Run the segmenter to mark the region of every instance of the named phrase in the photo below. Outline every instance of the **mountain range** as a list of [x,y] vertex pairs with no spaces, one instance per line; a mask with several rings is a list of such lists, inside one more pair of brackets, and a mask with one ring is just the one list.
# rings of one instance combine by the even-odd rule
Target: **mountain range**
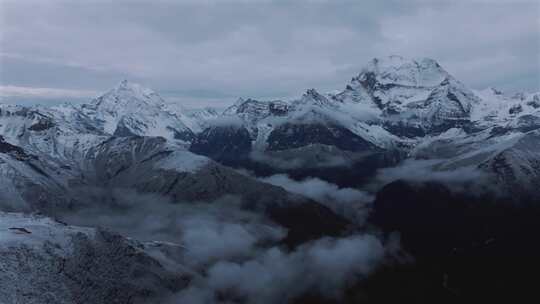
[[[433,59],[413,59],[391,56],[372,60],[338,93],[323,93],[311,88],[295,100],[261,100],[241,98],[222,112],[211,108],[194,110],[167,102],[152,90],[125,80],[104,94],[85,104],[67,104],[51,107],[0,104],[0,208],[0,221],[10,249],[0,251],[0,267],[11,270],[0,276],[1,283],[17,272],[17,263],[2,257],[28,255],[33,266],[55,269],[58,258],[70,265],[65,272],[54,274],[55,280],[69,280],[70,290],[58,289],[57,297],[76,294],[89,298],[85,303],[107,301],[111,296],[148,298],[153,293],[176,293],[187,285],[182,279],[194,275],[190,272],[179,277],[159,265],[169,260],[163,256],[178,247],[169,243],[145,243],[97,229],[71,226],[61,222],[85,208],[115,208],[118,201],[112,193],[120,189],[158,196],[178,205],[214,202],[226,196],[238,197],[239,203],[230,205],[231,209],[256,215],[288,231],[282,242],[291,248],[322,237],[343,235],[355,225],[333,207],[263,180],[276,174],[286,174],[294,180],[316,178],[346,188],[369,191],[375,196],[373,222],[383,229],[409,231],[414,223],[390,221],[400,207],[392,204],[401,192],[415,197],[419,194],[398,183],[440,183],[464,200],[481,198],[491,202],[526,206],[540,202],[540,195],[536,188],[540,183],[540,93],[506,94],[496,89],[472,90],[451,75]],[[135,278],[118,268],[110,275],[117,284],[113,287],[98,285],[91,291],[73,277],[79,270],[96,267],[87,253],[108,262],[129,257],[124,266],[145,274]],[[42,295],[23,296],[24,292],[0,291],[0,302],[17,300],[32,303],[53,303],[55,298]],[[18,286],[31,279],[42,290],[49,288],[47,281],[31,272],[15,275]],[[94,276],[84,279],[95,284],[106,274],[98,267]],[[19,234],[26,235],[22,227],[36,231],[28,243]],[[43,245],[47,230],[55,236],[52,244]],[[415,203],[430,200],[419,196],[411,205],[422,210],[426,207]],[[76,238],[76,243],[65,243],[65,238]],[[447,192],[429,189],[438,195]],[[38,217],[21,213],[41,213]],[[152,208],[163,208],[155,203]]]

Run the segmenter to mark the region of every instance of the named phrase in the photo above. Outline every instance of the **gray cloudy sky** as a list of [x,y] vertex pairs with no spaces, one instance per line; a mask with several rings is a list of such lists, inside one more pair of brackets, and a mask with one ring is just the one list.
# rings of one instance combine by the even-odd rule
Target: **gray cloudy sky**
[[397,54],[409,57],[430,57],[439,61],[449,72],[472,88],[498,87],[511,92],[519,90],[540,91],[540,1],[467,0],[381,1],[154,1],[112,1],[0,0],[0,97],[5,102],[51,102],[86,99],[106,90],[125,78],[153,88],[170,101],[178,101],[190,106],[216,105],[221,106],[241,96],[267,98],[299,96],[306,88],[314,87],[322,91],[342,89],[350,78],[372,57]]

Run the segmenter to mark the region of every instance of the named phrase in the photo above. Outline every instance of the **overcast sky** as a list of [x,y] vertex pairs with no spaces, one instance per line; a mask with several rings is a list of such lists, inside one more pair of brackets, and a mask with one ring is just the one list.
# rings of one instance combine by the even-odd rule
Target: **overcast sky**
[[272,98],[300,96],[305,89],[312,87],[324,92],[343,88],[368,60],[375,57],[397,54],[408,57],[430,57],[436,59],[447,71],[472,88],[496,87],[509,91],[540,91],[540,1],[463,0],[385,1],[100,1],[55,1],[0,0],[0,97],[5,102],[25,103],[38,101],[44,103],[88,99],[127,79],[155,89],[168,100],[181,102],[189,106],[224,105],[240,97]]

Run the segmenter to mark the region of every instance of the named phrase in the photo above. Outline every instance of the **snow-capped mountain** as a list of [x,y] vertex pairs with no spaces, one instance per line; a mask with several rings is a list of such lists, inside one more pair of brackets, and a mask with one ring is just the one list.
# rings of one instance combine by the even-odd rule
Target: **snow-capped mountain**
[[[536,188],[540,181],[540,93],[509,95],[495,89],[472,91],[457,80],[432,59],[407,59],[397,56],[372,60],[339,92],[324,94],[310,88],[298,99],[265,101],[241,98],[222,113],[210,108],[190,110],[177,103],[168,103],[152,90],[124,81],[100,97],[80,106],[67,104],[53,107],[0,105],[0,269],[0,287],[0,302],[57,303],[79,303],[69,300],[83,298],[87,303],[155,299],[179,290],[196,281],[196,269],[187,273],[167,253],[186,250],[180,244],[142,243],[100,229],[71,226],[48,218],[20,214],[36,212],[63,219],[80,216],[79,211],[111,208],[119,214],[117,190],[130,202],[126,210],[144,214],[174,206],[189,206],[203,211],[222,199],[228,212],[241,214],[239,227],[244,242],[244,223],[254,216],[265,226],[278,225],[287,231],[282,243],[291,247],[324,236],[339,235],[350,229],[350,223],[326,206],[228,167],[239,167],[262,177],[284,172],[296,180],[315,177],[342,187],[372,187],[386,170],[397,170],[412,163],[405,175],[396,175],[400,180],[466,182],[471,190],[463,196],[488,197],[472,186],[478,184],[507,202],[539,202],[540,197]],[[415,224],[417,214],[403,217],[409,206],[395,207],[393,198],[408,192],[392,191],[401,186],[399,181],[390,190],[388,216],[407,219]],[[151,198],[147,207],[138,197],[147,195]],[[151,217],[146,224],[153,230],[156,219]],[[344,196],[352,188],[336,189]],[[179,267],[173,273],[163,265]]]
[[344,91],[333,96],[334,99],[343,102],[359,103],[363,106],[380,112],[381,118],[389,123],[403,123],[407,121],[411,124],[423,130],[429,131],[438,125],[444,124],[445,122],[467,118],[473,105],[478,101],[474,94],[442,68],[436,61],[426,58],[416,59],[408,59],[398,56],[392,56],[385,58],[375,58],[364,67],[359,75],[353,78]]
[[[385,58],[374,58],[361,71],[340,93],[323,94],[311,88],[298,99],[289,101],[262,101],[251,99],[240,99],[222,114],[224,123],[212,126],[197,135],[191,150],[228,164],[252,167],[250,161],[291,168],[283,160],[302,159],[304,155],[315,153],[322,163],[328,163],[329,156],[320,151],[329,151],[324,146],[360,155],[385,155],[378,158],[390,160],[378,164],[383,166],[395,164],[396,157],[418,157],[418,152],[427,147],[435,151],[427,158],[466,158],[462,148],[480,151],[495,150],[499,142],[506,142],[508,137],[533,136],[527,133],[540,128],[540,93],[507,95],[494,89],[475,91],[468,88],[443,69],[436,61],[428,58],[408,59],[398,56],[392,56]],[[476,153],[473,161],[456,161],[457,164],[473,166],[497,175],[493,166],[486,165],[495,154]],[[374,159],[355,156],[353,163],[366,167],[365,159],[372,163]],[[524,162],[523,166],[535,168],[528,159],[514,158],[514,162]],[[351,157],[337,161],[333,156],[331,163],[350,163]],[[440,141],[456,148],[440,147]],[[439,168],[457,168],[458,165]],[[325,166],[325,172],[332,171]],[[532,176],[521,174],[515,176]]]
[[[5,136],[0,139],[0,210],[22,212],[39,212],[53,216],[61,213],[72,212],[84,207],[88,200],[88,193],[118,189],[129,189],[143,193],[150,193],[176,203],[189,203],[216,200],[226,196],[238,197],[242,208],[267,217],[293,231],[300,229],[300,235],[309,238],[328,222],[328,227],[345,227],[343,220],[326,207],[304,197],[288,193],[283,189],[241,174],[232,169],[221,165],[206,157],[187,151],[183,142],[159,136],[120,135],[108,134],[99,128],[102,124],[92,125],[96,121],[76,107],[45,108],[31,107],[2,107],[0,120]],[[300,217],[312,219],[318,218],[316,226],[307,229],[305,222],[301,227],[289,221],[284,210],[293,210]],[[106,196],[92,200],[91,205],[96,206],[111,199]],[[230,208],[241,208],[235,205]]]
[[124,80],[113,89],[89,103],[81,106],[81,111],[93,121],[97,128],[110,135],[123,136],[133,135],[148,136],[161,136],[170,139],[177,139],[188,141],[193,137],[193,131],[181,120],[185,116],[179,111],[172,111],[158,94],[152,90]]
[[[210,107],[206,107],[201,109],[184,109],[182,113],[184,113],[185,117],[183,120],[186,125],[195,133],[199,133],[206,129],[210,125],[210,121],[211,121],[219,117],[220,113],[215,109]],[[178,104],[175,104],[174,108],[178,108]],[[178,111],[173,112],[178,114]]]
[[[240,99],[221,114],[212,109],[188,110],[178,103],[167,103],[153,90],[125,81],[89,103],[77,107],[67,104],[49,108],[0,105],[0,140],[2,175],[5,180],[5,193],[24,201],[29,197],[42,197],[42,201],[49,200],[73,185],[117,184],[161,192],[169,181],[152,178],[151,174],[164,174],[160,161],[178,165],[200,163],[186,148],[224,163],[242,166],[254,162],[272,166],[284,160],[280,158],[300,160],[307,154],[311,160],[320,159],[321,163],[339,166],[352,162],[360,167],[394,165],[399,158],[416,157],[426,151],[434,151],[427,158],[444,157],[444,151],[453,151],[463,158],[465,149],[484,151],[513,136],[534,136],[529,134],[540,127],[540,93],[508,95],[496,90],[472,91],[457,80],[432,59],[408,59],[396,56],[371,60],[341,92],[323,95],[313,88],[308,90],[299,98],[291,101]],[[477,156],[475,166],[485,168],[489,158]],[[441,141],[454,148],[439,149]],[[216,168],[217,164],[207,160],[210,165],[200,168]],[[149,179],[136,179],[138,175]],[[227,172],[227,178],[235,179]]]
[[539,199],[535,186],[540,182],[540,129],[524,132],[517,130],[508,130],[501,132],[496,126],[482,131],[470,134],[458,129],[452,129],[440,135],[424,140],[410,152],[410,156],[415,159],[428,160],[433,160],[429,167],[435,172],[451,172],[455,170],[467,169],[474,174],[480,174],[475,182],[491,185],[490,190],[497,189],[498,194],[505,196],[512,195],[515,200],[525,199],[530,200]]
[[[441,67],[435,60],[426,58],[408,59],[398,56],[372,59],[351,82],[347,85],[343,91],[324,95],[313,89],[308,90],[300,99],[289,101],[258,101],[250,99],[241,99],[223,113],[226,115],[236,115],[242,119],[250,133],[255,134],[260,130],[283,123],[310,124],[337,124],[364,138],[360,128],[365,132],[375,126],[380,128],[373,137],[379,138],[379,142],[372,138],[375,145],[380,146],[382,137],[388,137],[383,142],[420,138],[442,133],[451,128],[482,129],[493,126],[502,126],[517,127],[519,123],[531,122],[531,115],[536,117],[540,107],[540,94],[519,94],[508,96],[493,89],[478,91],[470,90]],[[279,111],[270,111],[278,105]]]
[[[354,77],[342,92],[324,95],[313,89],[308,90],[301,98],[287,102],[275,101],[240,100],[224,112],[224,115],[236,115],[242,120],[250,133],[256,150],[287,149],[314,143],[330,144],[343,143],[348,149],[357,150],[372,146],[385,149],[407,141],[407,139],[445,131],[454,127],[470,127],[472,109],[481,103],[480,99],[433,60],[424,58],[416,60],[395,56],[384,58],[376,58],[369,62],[362,70],[358,76]],[[312,134],[302,141],[280,140],[283,132],[289,135],[293,133]],[[357,138],[358,142],[365,141],[367,145],[356,145],[345,141],[340,134],[348,138]],[[320,137],[321,132],[327,132],[332,140],[326,136]],[[299,139],[301,135],[295,134],[291,137]],[[313,132],[307,130],[313,127]]]

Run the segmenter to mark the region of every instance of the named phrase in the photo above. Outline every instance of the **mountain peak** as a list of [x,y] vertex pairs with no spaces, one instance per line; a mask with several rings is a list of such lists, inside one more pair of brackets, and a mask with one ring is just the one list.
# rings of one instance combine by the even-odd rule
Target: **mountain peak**
[[429,58],[423,58],[411,59],[396,55],[390,55],[392,56],[374,58],[363,68],[358,78],[362,79],[375,76],[378,83],[385,84],[389,84],[420,87],[432,87],[438,85],[450,75],[434,60]]
[[308,88],[304,94],[306,96],[312,97],[315,98],[320,98],[322,96],[316,89],[312,88],[309,89]]
[[306,91],[302,96],[302,97],[298,102],[298,103],[306,105],[331,106],[332,105],[331,101],[325,96],[321,94],[316,90],[312,88]]
[[154,91],[151,89],[124,79],[111,89],[91,102],[91,105],[102,108],[108,108],[108,109],[120,107],[135,107],[142,104],[151,105],[159,107],[163,107],[165,103],[163,99]]
[[121,87],[127,87],[129,83],[130,82],[126,79],[123,79],[119,84],[118,86]]
[[157,94],[152,89],[145,87],[137,83],[131,82],[126,79],[124,79],[110,91],[113,92],[129,92],[135,95],[142,96],[148,96],[153,94]]

